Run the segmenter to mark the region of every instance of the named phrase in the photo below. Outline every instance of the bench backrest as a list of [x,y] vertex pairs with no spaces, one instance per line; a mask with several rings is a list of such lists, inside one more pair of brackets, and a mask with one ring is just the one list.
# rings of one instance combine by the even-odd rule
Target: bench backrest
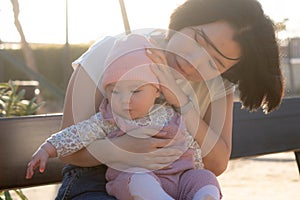
[[[0,119],[0,189],[17,188],[28,187],[53,183],[61,181],[61,171],[63,164],[57,159],[50,159],[46,171],[42,174],[36,173],[33,178],[29,180],[25,179],[26,166],[32,155],[42,142],[53,133],[59,130],[62,114],[47,115],[29,116],[13,118],[4,118]],[[280,109],[268,115],[263,114],[261,111],[250,113],[241,109],[241,103],[235,103],[234,108],[233,135],[233,146],[231,158],[260,155],[263,154],[288,151],[296,151],[300,150],[300,98],[293,98],[289,99],[284,99]]]
[[250,113],[245,110],[240,110],[241,104],[236,102],[234,106],[233,135],[233,147],[231,157],[232,158],[251,156],[280,152],[291,151],[300,151],[300,98],[285,98],[282,103],[279,109],[267,115],[266,115],[261,111]]
[[50,159],[47,168],[43,174],[37,172],[32,179],[29,180],[25,179],[27,164],[30,160],[32,155],[39,146],[53,133],[59,130],[62,114],[58,114],[56,115],[24,116],[25,117],[9,118],[4,118],[0,120],[0,189],[13,188],[17,188],[47,184],[61,181],[61,171],[63,164],[57,159]]

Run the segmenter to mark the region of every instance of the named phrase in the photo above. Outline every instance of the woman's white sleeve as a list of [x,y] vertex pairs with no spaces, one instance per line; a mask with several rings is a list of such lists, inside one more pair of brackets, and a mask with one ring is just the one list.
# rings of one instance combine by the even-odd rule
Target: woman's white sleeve
[[87,120],[85,120],[69,127],[62,130],[54,134],[49,138],[48,137],[47,142],[51,143],[56,149],[58,156],[64,156],[69,155],[87,146],[96,140],[105,138],[106,134],[103,128],[103,119],[101,113],[97,113]]
[[108,36],[103,39],[93,44],[88,50],[72,63],[72,65],[74,69],[81,65],[96,85],[100,82],[100,80],[105,69],[105,64],[107,57],[109,54],[113,46],[116,39],[115,37]]

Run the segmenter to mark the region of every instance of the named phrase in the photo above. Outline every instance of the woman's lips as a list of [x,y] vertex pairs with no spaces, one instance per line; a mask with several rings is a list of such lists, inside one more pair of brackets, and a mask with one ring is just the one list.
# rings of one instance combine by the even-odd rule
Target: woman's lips
[[177,70],[182,74],[185,75],[185,73],[182,69],[180,63],[179,65],[177,58],[176,60],[176,56],[174,56],[174,59]]
[[173,59],[174,65],[174,69],[175,69],[177,73],[176,72],[175,77],[179,77],[179,79],[184,78],[182,77],[188,78],[189,76],[183,69],[179,62],[178,63],[177,57],[175,54]]

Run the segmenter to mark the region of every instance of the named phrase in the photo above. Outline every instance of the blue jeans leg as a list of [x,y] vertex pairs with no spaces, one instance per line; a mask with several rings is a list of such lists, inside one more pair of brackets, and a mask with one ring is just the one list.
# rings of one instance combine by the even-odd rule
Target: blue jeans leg
[[63,177],[62,184],[58,192],[57,196],[55,200],[115,200],[117,199],[107,194],[105,186],[106,182],[105,178],[105,174],[107,167],[103,165],[98,166],[94,167],[79,167],[72,165],[67,165],[63,170]]

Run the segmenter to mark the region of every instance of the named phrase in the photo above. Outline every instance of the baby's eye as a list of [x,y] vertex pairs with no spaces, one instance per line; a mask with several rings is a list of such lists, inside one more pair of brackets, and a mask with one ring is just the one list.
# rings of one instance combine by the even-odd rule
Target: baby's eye
[[111,93],[114,94],[118,94],[120,92],[116,90],[112,90]]
[[140,90],[134,90],[130,92],[134,93],[138,93],[142,91]]

